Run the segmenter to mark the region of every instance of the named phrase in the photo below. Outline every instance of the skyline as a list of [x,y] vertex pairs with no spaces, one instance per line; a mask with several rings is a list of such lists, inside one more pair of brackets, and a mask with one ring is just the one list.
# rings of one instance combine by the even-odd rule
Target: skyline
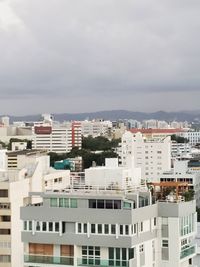
[[15,115],[49,113],[69,113],[92,112],[103,110],[123,109],[143,112],[193,110],[199,109],[200,81],[198,70],[200,68],[198,31],[200,27],[200,20],[198,12],[200,5],[199,1],[175,1],[170,0],[161,2],[157,0],[149,2],[108,0],[95,1],[89,0],[81,1],[45,0],[41,1],[35,0],[2,0],[0,4],[0,51],[1,61],[0,72],[1,114]]

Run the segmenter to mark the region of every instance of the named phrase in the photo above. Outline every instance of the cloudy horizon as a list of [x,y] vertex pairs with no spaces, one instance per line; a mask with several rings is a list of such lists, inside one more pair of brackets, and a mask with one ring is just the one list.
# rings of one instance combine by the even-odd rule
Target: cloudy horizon
[[1,114],[15,115],[48,113],[74,113],[122,109],[145,112],[152,112],[160,110],[170,111],[191,110],[199,110],[200,88],[200,77],[199,72],[200,66],[199,51],[200,39],[198,35],[200,28],[200,19],[199,15],[200,5],[199,0],[166,0],[162,1],[156,0],[149,1],[133,0],[39,0],[0,0],[0,94]]

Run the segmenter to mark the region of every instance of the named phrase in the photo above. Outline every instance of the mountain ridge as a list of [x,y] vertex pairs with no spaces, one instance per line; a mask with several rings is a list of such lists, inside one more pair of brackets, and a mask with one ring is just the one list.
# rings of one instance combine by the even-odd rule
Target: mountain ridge
[[[56,113],[52,114],[55,120],[62,122],[64,121],[77,120],[83,120],[87,119],[91,120],[93,119],[100,118],[105,120],[109,120],[130,119],[138,120],[139,121],[152,119],[170,121],[176,120],[179,121],[187,121],[189,122],[200,121],[200,111],[196,113],[191,111],[177,112],[166,112],[166,111],[148,112],[150,113],[144,112],[133,111],[120,109],[118,110],[108,110],[92,112],[76,113]],[[16,121],[38,121],[42,118],[40,114],[32,114],[34,115],[14,116],[9,116],[11,122]]]

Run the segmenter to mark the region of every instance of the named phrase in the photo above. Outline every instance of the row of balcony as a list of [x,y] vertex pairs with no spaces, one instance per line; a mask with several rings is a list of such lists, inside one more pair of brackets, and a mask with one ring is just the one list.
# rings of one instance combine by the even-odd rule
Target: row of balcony
[[[61,256],[62,257],[51,256],[37,255],[31,254],[27,254],[25,255],[24,256],[24,262],[27,263],[47,264],[65,265],[69,265],[73,266],[74,264],[74,259],[73,257],[69,257]],[[122,267],[127,267],[129,266],[129,262],[124,260],[120,260],[108,259],[108,260],[97,258],[78,258],[77,261],[77,266],[90,266],[109,267],[117,267],[115,266]]]

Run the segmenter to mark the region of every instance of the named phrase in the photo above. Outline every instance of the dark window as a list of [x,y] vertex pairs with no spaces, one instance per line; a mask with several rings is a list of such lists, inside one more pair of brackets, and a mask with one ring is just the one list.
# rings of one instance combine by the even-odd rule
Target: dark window
[[91,224],[91,233],[95,233],[95,227],[96,229],[95,225],[96,224]]
[[114,200],[114,209],[121,209],[121,201],[119,200]]
[[0,229],[0,235],[10,235],[11,234],[11,230],[9,229]]
[[8,197],[8,190],[4,189],[1,189],[0,192],[0,197]]
[[111,200],[106,200],[106,209],[113,209],[113,201]]
[[129,248],[129,259],[133,259],[134,257],[134,248]]
[[106,224],[104,226],[104,232],[105,234],[109,234],[109,226],[110,225]]
[[97,208],[100,209],[104,209],[104,200],[97,200]]
[[89,201],[89,208],[96,208],[96,199],[92,199],[90,200]]

